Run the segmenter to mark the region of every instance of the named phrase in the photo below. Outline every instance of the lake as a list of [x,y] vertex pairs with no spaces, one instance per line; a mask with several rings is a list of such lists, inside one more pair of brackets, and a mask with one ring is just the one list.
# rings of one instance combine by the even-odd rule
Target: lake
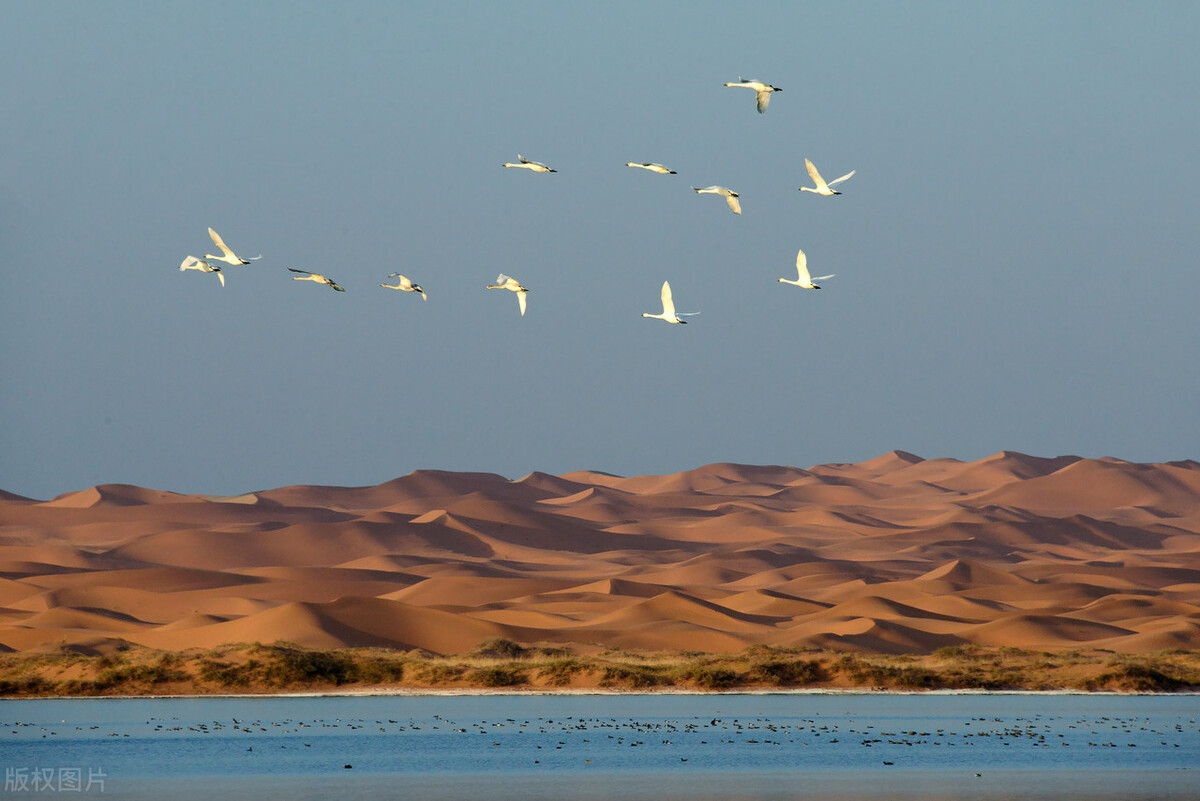
[[1200,696],[993,694],[758,693],[754,694],[546,694],[313,696],[12,700],[0,701],[0,764],[4,768],[6,798],[66,792],[122,798],[213,799],[435,799],[555,800],[782,799],[861,801],[888,799],[1064,801],[1194,799],[1200,797]]

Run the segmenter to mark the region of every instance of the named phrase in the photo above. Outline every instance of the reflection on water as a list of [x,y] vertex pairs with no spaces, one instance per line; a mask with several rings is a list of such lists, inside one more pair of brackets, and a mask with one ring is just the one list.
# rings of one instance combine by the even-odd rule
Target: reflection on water
[[904,798],[1067,801],[1082,799],[1193,799],[1200,784],[1200,696],[749,694],[745,695],[582,695],[291,697],[7,701],[0,705],[0,762],[5,770],[7,795],[34,794],[29,779],[47,768],[55,779],[101,775],[103,794],[130,797],[309,799],[352,793],[357,798],[622,799],[833,799],[850,801]]

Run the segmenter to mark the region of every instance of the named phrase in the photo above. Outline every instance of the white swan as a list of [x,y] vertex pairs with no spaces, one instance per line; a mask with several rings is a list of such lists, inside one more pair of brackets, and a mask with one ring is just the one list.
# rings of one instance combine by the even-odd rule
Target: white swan
[[812,278],[807,267],[807,260],[806,255],[803,250],[799,250],[797,255],[796,264],[798,275],[798,280],[791,280],[784,278],[778,278],[779,282],[795,285],[805,289],[820,289],[821,287],[813,282],[817,280],[823,280],[834,277],[834,274]]
[[205,258],[228,263],[232,265],[244,265],[249,264],[251,260],[262,259],[261,255],[253,257],[249,260],[243,259],[235,255],[231,249],[227,246],[213,228],[209,227],[208,231],[212,240],[224,255],[220,256],[215,256],[211,254],[206,254]]
[[799,191],[808,191],[825,196],[841,194],[842,193],[831,188],[848,179],[857,171],[853,170],[845,175],[832,181],[827,184],[823,179],[811,161],[806,158],[805,161],[807,170],[815,185],[815,188],[805,187],[801,187]]
[[660,174],[677,174],[676,171],[669,169],[663,165],[656,163],[641,163],[629,162],[625,164],[628,167],[633,167],[642,168]]
[[225,281],[223,273],[219,267],[212,265],[208,262],[189,255],[185,259],[180,266],[180,271],[191,269],[198,270],[204,272],[216,273],[222,286],[225,287]]
[[302,276],[294,276],[292,280],[305,281],[312,281],[325,284],[329,286],[334,290],[344,292],[344,288],[325,276],[308,271],[294,268],[286,268],[290,271],[303,274]]
[[738,200],[739,194],[724,187],[714,185],[703,188],[691,187],[696,193],[711,193],[723,196],[727,201],[733,213],[740,215],[741,211],[740,204]]
[[507,276],[502,273],[499,274],[495,285],[487,285],[486,289],[506,289],[515,292],[517,295],[521,316],[524,316],[526,309],[526,295],[529,290],[521,285],[516,279]]
[[770,97],[772,92],[782,91],[780,88],[772,86],[756,80],[746,80],[739,77],[738,82],[727,82],[724,86],[731,87],[741,87],[752,88],[756,94],[757,111],[762,114],[767,108],[770,101]]
[[551,173],[558,172],[554,169],[550,168],[543,164],[529,160],[518,154],[518,163],[505,162],[502,166],[507,167],[531,169],[531,171],[545,173]]
[[643,313],[642,317],[660,319],[673,324],[685,324],[688,322],[679,318],[682,316],[691,316],[699,314],[699,312],[685,313],[677,313],[673,301],[672,292],[668,281],[664,281],[661,292],[661,298],[663,306],[663,312],[660,314]]
[[408,278],[398,273],[390,273],[388,277],[396,277],[398,281],[397,285],[391,285],[384,283],[379,286],[407,292],[417,292],[421,294],[423,301],[428,299],[423,289],[419,285],[415,284]]

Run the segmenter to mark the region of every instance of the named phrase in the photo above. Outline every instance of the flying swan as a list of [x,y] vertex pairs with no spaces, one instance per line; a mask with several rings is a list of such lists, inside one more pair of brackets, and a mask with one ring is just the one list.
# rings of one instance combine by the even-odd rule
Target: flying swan
[[423,289],[419,285],[415,284],[408,278],[398,273],[389,273],[389,277],[397,277],[397,285],[390,285],[382,282],[381,287],[408,292],[416,292],[421,294],[423,301],[428,299]]
[[801,187],[798,191],[807,191],[826,196],[842,194],[834,189],[832,187],[848,179],[857,171],[853,170],[849,173],[832,181],[827,184],[821,176],[811,161],[806,158],[805,161],[807,170],[815,185],[815,188],[805,187]]
[[626,163],[626,167],[635,167],[645,169],[649,171],[661,174],[677,174],[675,170],[671,170],[663,165],[656,163],[641,163],[630,162]]
[[772,86],[756,80],[746,80],[739,77],[738,82],[726,82],[725,87],[741,87],[752,88],[756,94],[756,99],[757,109],[760,114],[766,110],[770,101],[770,97],[772,92],[782,91],[780,88]]
[[213,228],[209,227],[208,231],[211,238],[215,244],[222,252],[224,256],[215,256],[211,254],[206,254],[205,258],[228,263],[232,265],[244,265],[249,264],[251,260],[262,259],[261,255],[253,257],[249,260],[243,259],[235,255]]
[[664,311],[660,314],[643,313],[643,317],[650,318],[661,319],[668,323],[677,324],[685,324],[688,322],[679,318],[682,316],[691,316],[699,314],[699,312],[687,313],[677,313],[673,301],[672,292],[668,281],[664,281],[661,292],[661,298]]
[[550,168],[543,164],[529,160],[518,154],[518,163],[514,163],[508,162],[503,164],[504,167],[523,168],[536,172],[543,173],[553,173],[558,172],[554,169]]
[[299,276],[294,276],[292,280],[303,281],[312,281],[325,284],[337,291],[344,292],[344,288],[325,276],[308,271],[292,268],[286,268],[290,271],[303,274]]
[[813,281],[832,278],[835,274],[817,277],[816,280],[812,278],[807,267],[807,260],[806,255],[802,249],[797,252],[796,265],[798,273],[798,280],[791,280],[784,278],[778,278],[779,282],[790,284],[806,289],[819,289],[822,288]]
[[185,259],[180,266],[180,271],[191,269],[199,270],[203,272],[216,273],[222,286],[225,287],[225,281],[223,273],[219,267],[212,265],[208,262],[189,255]]
[[521,285],[517,280],[501,273],[496,280],[498,282],[494,285],[487,285],[486,289],[506,289],[515,292],[517,295],[521,316],[524,316],[526,309],[526,295],[529,290]]
[[720,195],[725,197],[733,213],[740,215],[741,211],[739,200],[738,201],[739,194],[724,187],[714,185],[703,188],[691,187],[696,193],[711,193]]

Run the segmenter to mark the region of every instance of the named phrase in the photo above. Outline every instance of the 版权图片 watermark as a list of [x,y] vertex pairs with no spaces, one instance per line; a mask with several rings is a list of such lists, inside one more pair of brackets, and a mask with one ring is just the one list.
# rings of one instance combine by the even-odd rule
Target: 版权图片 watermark
[[108,775],[100,768],[67,766],[51,767],[44,766],[30,767],[9,767],[5,766],[4,793],[13,793],[104,792],[104,781]]

